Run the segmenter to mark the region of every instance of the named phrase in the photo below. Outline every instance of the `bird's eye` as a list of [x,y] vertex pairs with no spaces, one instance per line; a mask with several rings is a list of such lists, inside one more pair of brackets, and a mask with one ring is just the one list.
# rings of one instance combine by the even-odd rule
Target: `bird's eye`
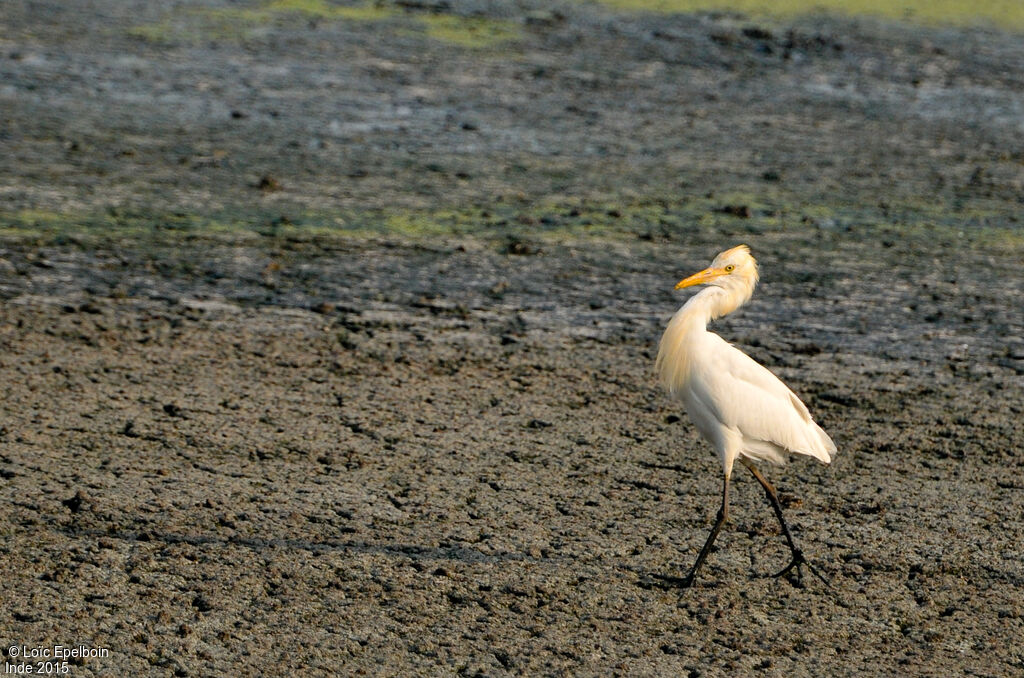
[[727,273],[731,273],[734,270],[735,266],[731,264],[727,265],[724,269]]

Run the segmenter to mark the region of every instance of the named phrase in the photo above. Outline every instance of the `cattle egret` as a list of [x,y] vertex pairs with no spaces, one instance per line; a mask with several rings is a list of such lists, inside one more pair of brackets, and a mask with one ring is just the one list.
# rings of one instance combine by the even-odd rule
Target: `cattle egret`
[[684,587],[691,585],[728,516],[728,490],[733,464],[737,459],[747,467],[763,488],[778,520],[792,555],[790,563],[774,576],[782,576],[804,565],[823,582],[828,583],[807,561],[795,543],[783,517],[782,508],[774,488],[752,462],[767,462],[782,465],[787,454],[802,454],[828,464],[837,450],[833,441],[813,420],[804,404],[786,385],[767,369],[707,329],[708,323],[733,311],[750,299],[759,277],[757,264],[745,244],[717,254],[710,267],[678,282],[676,289],[699,285],[708,286],[689,299],[672,318],[660,342],[656,370],[662,383],[672,396],[682,401],[697,430],[715,449],[723,465],[724,475],[721,506],[714,527],[686,577],[659,577]]

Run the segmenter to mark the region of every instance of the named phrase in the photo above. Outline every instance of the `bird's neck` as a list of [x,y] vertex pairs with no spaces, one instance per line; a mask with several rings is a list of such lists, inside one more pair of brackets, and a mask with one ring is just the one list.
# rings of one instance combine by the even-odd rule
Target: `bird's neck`
[[673,317],[661,339],[656,367],[661,382],[672,393],[678,393],[689,380],[694,357],[699,349],[700,343],[707,335],[707,326],[709,322],[733,311],[748,299],[750,295],[715,287],[708,287],[692,297],[687,302]]
[[690,327],[705,330],[708,323],[732,312],[748,300],[750,296],[750,292],[714,287],[709,287],[704,289],[687,301],[676,315]]

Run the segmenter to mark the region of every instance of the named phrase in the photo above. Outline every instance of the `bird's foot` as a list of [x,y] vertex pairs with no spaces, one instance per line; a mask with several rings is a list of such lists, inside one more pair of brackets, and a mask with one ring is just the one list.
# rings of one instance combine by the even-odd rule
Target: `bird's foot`
[[800,549],[794,549],[792,553],[792,559],[787,566],[772,576],[774,578],[786,577],[792,584],[794,579],[788,577],[795,569],[796,575],[796,582],[798,586],[802,581],[802,567],[806,566],[809,571],[823,583],[831,589],[831,583],[808,562]]

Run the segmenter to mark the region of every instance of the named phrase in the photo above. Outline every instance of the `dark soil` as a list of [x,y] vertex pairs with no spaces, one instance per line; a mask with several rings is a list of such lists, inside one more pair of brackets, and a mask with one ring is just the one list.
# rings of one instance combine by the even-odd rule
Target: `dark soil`
[[[818,17],[769,24],[734,15],[616,15],[595,5],[494,2],[399,3],[377,21],[340,20],[315,11],[238,15],[238,4],[97,2],[4,2],[0,46],[0,638],[4,648],[105,647],[110,656],[73,661],[69,675],[567,675],[1006,676],[1024,673],[1024,241],[1018,220],[1024,199],[1024,43],[1017,34]],[[779,487],[796,540],[828,581],[771,578],[790,555],[757,483],[736,469],[731,518],[693,589],[652,586],[652,574],[685,574],[718,510],[721,466],[681,410],[654,383],[653,360],[662,327],[684,298],[672,285],[740,241],[762,262],[762,283],[750,304],[715,327],[798,392],[841,449],[830,467],[802,459],[764,472]],[[515,40],[473,48],[429,37],[424,17],[516,28]]]

